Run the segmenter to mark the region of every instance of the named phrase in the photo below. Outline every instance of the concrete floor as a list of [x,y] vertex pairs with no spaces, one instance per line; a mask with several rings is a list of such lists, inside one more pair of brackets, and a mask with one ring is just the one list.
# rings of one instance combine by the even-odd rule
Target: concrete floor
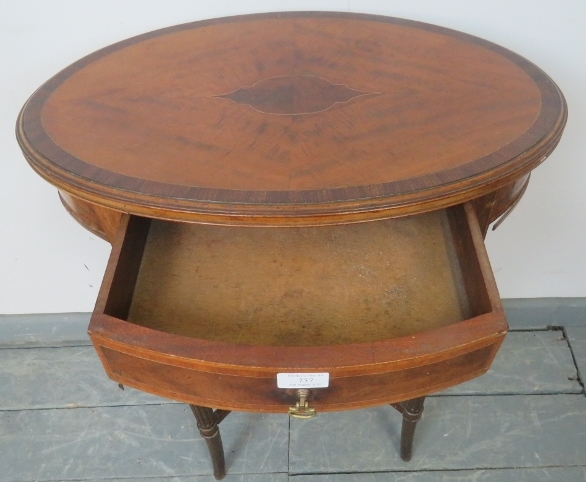
[[[347,482],[516,481],[586,481],[586,398],[581,380],[586,376],[586,307],[579,305],[555,310],[543,300],[506,302],[511,330],[488,375],[428,398],[415,438],[413,460],[407,464],[398,457],[401,416],[390,407],[335,413],[322,413],[310,421],[290,420],[287,416],[233,413],[221,424],[228,474],[225,480],[248,482]],[[130,389],[120,390],[117,384],[108,380],[85,334],[89,314],[0,316],[0,482],[16,481],[97,480],[200,482],[213,480],[207,450],[188,407]]]

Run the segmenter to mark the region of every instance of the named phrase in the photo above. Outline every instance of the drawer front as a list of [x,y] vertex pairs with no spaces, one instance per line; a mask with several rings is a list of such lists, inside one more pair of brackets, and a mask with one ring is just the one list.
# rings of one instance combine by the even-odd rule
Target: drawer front
[[[389,220],[379,225],[342,226],[334,228],[301,228],[297,231],[226,231],[217,227],[186,226],[125,216],[118,232],[90,327],[90,335],[110,377],[121,383],[178,401],[221,409],[285,413],[297,400],[296,390],[277,389],[277,373],[329,372],[330,386],[312,390],[308,402],[318,411],[343,410],[398,402],[435,392],[486,372],[508,328],[472,206],[466,205],[404,220]],[[351,306],[355,300],[366,303],[358,314],[339,308],[345,299]],[[275,286],[279,294],[265,299],[259,282],[268,278],[264,286]],[[248,257],[265,267],[258,272],[240,261]],[[312,288],[298,280],[326,283]],[[311,294],[305,304],[301,287]],[[335,296],[322,303],[330,288]],[[239,276],[231,280],[227,275],[236,271]],[[444,311],[445,298],[453,300]],[[244,248],[233,254],[233,245]]]
[[[116,347],[107,347],[96,343],[97,349],[111,378],[121,383],[161,396],[183,402],[223,409],[265,412],[285,412],[296,401],[294,391],[277,388],[276,373],[271,377],[239,376],[208,372],[174,365],[172,358],[164,361],[146,358],[127,353]],[[358,376],[332,377],[328,388],[312,389],[309,403],[319,412],[366,407],[396,402],[428,394],[467,380],[486,372],[501,342],[502,337],[489,345],[437,362],[395,371]]]

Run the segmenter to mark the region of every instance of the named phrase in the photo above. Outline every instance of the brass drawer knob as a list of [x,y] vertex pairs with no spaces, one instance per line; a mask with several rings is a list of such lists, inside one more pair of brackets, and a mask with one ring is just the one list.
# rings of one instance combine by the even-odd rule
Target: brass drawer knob
[[299,389],[295,391],[299,399],[294,407],[289,407],[288,414],[292,417],[302,419],[307,419],[312,418],[316,416],[316,412],[315,408],[310,408],[307,399],[311,391],[307,389]]

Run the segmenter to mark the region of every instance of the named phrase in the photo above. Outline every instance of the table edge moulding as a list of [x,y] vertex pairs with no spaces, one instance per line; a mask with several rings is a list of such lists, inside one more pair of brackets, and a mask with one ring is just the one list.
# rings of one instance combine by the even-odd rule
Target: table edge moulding
[[422,414],[425,396],[487,372],[508,328],[484,244],[489,225],[501,222],[523,197],[531,172],[556,148],[567,120],[567,104],[555,83],[530,61],[496,44],[460,32],[415,21],[363,14],[327,12],[287,12],[247,15],[200,21],[153,31],[106,47],[75,62],[42,85],[25,104],[17,120],[16,135],[25,158],[36,172],[57,188],[63,206],[83,227],[112,244],[112,251],[88,331],[108,376],[119,383],[189,404],[210,451],[215,478],[223,478],[226,468],[218,424],[233,410],[283,413],[311,419],[316,413],[390,404],[402,414],[401,457],[411,459],[415,427]]

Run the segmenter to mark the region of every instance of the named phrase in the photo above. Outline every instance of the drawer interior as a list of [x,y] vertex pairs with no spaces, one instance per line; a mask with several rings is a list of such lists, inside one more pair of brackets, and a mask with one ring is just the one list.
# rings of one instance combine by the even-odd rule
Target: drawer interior
[[131,216],[118,239],[122,244],[112,267],[114,271],[104,305],[104,314],[159,331],[199,339],[247,345],[288,346],[319,346],[371,342],[410,335],[442,327],[490,312],[491,302],[473,240],[469,216],[461,205],[450,209],[403,218],[337,226],[268,228],[213,226],[154,220]]

